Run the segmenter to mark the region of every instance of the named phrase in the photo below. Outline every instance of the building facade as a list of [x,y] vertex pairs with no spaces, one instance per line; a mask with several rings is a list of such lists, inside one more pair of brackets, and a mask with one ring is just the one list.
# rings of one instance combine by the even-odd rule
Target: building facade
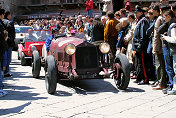
[[16,15],[18,8],[17,10],[17,6],[16,1],[18,0],[0,0],[0,8],[2,8],[11,12],[12,14]]
[[[58,16],[58,14],[67,15],[77,15],[78,13],[83,14],[83,15],[87,13],[85,8],[85,4],[86,0],[24,0],[16,0],[17,10],[16,14],[25,16],[25,19],[28,15],[28,19],[35,18],[46,18],[51,17]],[[93,0],[94,2],[94,13],[97,14],[101,14],[101,7],[103,4],[102,0]]]
[[[28,18],[28,19],[36,17],[37,18],[46,18],[55,16],[59,14],[66,15],[75,15],[79,13],[84,14],[86,13],[85,6],[85,4],[86,0],[0,0],[0,7],[1,7],[7,10],[11,11],[12,15],[15,16],[19,16],[19,18],[22,18],[21,15],[24,16],[29,16],[24,18]],[[151,2],[158,2],[161,0],[129,0],[131,3],[133,9],[135,5],[140,5],[144,7],[150,6]],[[93,0],[94,4],[94,13],[99,14],[101,14],[103,3],[104,5],[103,0]],[[113,2],[114,11],[116,11],[124,7],[124,1],[126,0],[112,0]],[[176,0],[167,0],[170,2],[176,2]]]

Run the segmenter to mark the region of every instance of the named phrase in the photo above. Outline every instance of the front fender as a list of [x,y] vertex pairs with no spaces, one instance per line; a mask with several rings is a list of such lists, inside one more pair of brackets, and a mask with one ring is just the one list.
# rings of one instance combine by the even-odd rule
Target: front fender
[[21,59],[21,57],[23,46],[22,44],[18,44],[18,50],[19,56]]
[[47,58],[47,54],[46,45],[45,43],[42,48],[42,58],[45,60]]

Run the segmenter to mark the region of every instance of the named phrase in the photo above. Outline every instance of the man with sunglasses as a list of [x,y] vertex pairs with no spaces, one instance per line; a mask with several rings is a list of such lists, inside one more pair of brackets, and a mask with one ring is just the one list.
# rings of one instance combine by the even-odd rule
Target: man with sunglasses
[[158,4],[155,4],[150,6],[150,10],[148,12],[148,17],[150,24],[149,22],[149,27],[146,32],[146,34],[149,38],[149,42],[147,50],[147,54],[149,58],[147,66],[148,64],[149,66],[149,70],[148,68],[149,73],[152,73],[148,76],[150,76],[149,78],[152,80],[154,80],[154,83],[151,84],[155,84],[157,80],[155,74],[155,70],[156,70],[155,66],[155,62],[154,55],[152,53],[152,48],[153,48],[152,44],[154,36],[154,31],[155,23],[160,13],[160,8]]
[[149,8],[147,15],[149,23],[149,27],[146,32],[146,34],[149,38],[149,41],[147,49],[147,56],[148,58],[146,62],[148,66],[147,71],[147,72],[151,74],[148,75],[148,78],[150,78],[150,80],[156,80],[155,73],[155,68],[154,55],[152,53],[152,42],[154,34],[154,28],[155,22],[157,18],[153,13],[154,8],[159,10],[159,6],[155,5],[156,6],[150,6],[150,10]]

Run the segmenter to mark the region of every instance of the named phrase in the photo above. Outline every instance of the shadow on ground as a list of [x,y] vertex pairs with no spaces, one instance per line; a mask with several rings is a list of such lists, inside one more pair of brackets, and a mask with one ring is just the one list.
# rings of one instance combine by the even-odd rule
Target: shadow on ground
[[[13,114],[21,112],[25,107],[31,104],[32,103],[27,101],[32,101],[44,99],[46,99],[49,97],[42,97],[38,96],[42,93],[36,93],[35,91],[36,89],[32,87],[28,86],[21,85],[21,86],[14,85],[12,84],[13,82],[15,83],[23,79],[30,78],[32,78],[32,75],[30,76],[27,75],[28,72],[16,72],[16,71],[19,65],[20,67],[20,62],[17,62],[12,60],[11,65],[18,65],[16,66],[11,66],[10,69],[10,73],[11,73],[14,75],[11,77],[4,78],[4,86],[5,84],[4,90],[8,92],[8,94],[7,95],[0,98],[0,101],[5,102],[10,100],[17,101],[24,101],[28,102],[22,105],[11,108],[5,109],[4,110],[1,106],[0,112],[0,116],[2,115]],[[10,84],[6,81],[11,80],[12,83]]]
[[125,91],[122,92],[145,92],[145,90],[137,88],[132,87],[128,87]]
[[0,116],[5,115],[12,113],[18,113],[22,110],[27,106],[31,104],[31,102],[27,102],[29,103],[26,103],[22,105],[12,108],[4,109],[0,109]]
[[[9,88],[4,90],[8,92],[8,93],[7,95],[1,98],[0,99],[1,100],[17,100],[21,101],[32,100],[47,99],[49,97],[36,97],[41,94],[39,93],[34,93],[35,89],[30,87],[24,86],[15,86],[7,84],[7,87],[5,88]],[[13,97],[10,97],[11,96]]]
[[91,80],[87,80],[71,81],[63,81],[59,82],[60,84],[65,86],[68,87],[72,88],[77,94],[87,95],[88,94],[95,94],[103,92],[109,92],[118,93],[117,87],[116,89],[110,82],[105,81],[102,79],[93,79],[95,80],[89,79]]
[[21,63],[19,62],[13,61],[9,64],[12,65],[21,65]]
[[10,67],[10,73],[14,76],[10,77],[7,77],[3,80],[12,80],[14,78],[22,78],[20,79],[25,78],[32,78],[32,74],[31,76],[25,76],[27,75],[25,74],[29,72],[16,72],[16,68],[18,67]]

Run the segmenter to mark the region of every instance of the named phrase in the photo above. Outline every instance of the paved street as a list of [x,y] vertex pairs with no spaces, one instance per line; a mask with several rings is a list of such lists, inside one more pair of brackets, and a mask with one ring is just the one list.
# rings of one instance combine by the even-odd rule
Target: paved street
[[4,97],[0,98],[0,118],[59,118],[57,117],[66,118],[104,118],[167,118],[175,117],[176,113],[176,96],[170,95],[166,95],[162,94],[162,91],[153,91],[150,85],[144,85],[140,86],[133,83],[134,80],[131,81],[129,87],[126,91],[121,91],[117,90],[112,79],[98,80],[86,80],[80,81],[74,84],[69,83],[57,84],[57,92],[55,95],[51,95],[47,94],[45,87],[44,72],[43,67],[41,73],[41,79],[36,79],[32,78],[31,70],[31,66],[21,66],[19,60],[17,60],[17,52],[13,52],[13,59],[11,65],[11,73],[13,73],[13,77],[5,78],[4,82],[5,86],[4,90],[8,91],[8,95]]

